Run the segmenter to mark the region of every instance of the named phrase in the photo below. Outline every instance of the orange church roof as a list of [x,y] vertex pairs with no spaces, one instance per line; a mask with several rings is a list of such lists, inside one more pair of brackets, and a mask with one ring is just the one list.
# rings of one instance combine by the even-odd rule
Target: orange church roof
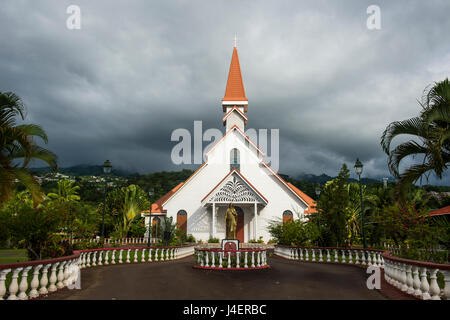
[[236,46],[234,47],[229,72],[226,88],[225,95],[222,101],[248,101],[246,97],[242,78],[239,60]]
[[[162,204],[177,191],[179,190],[184,183],[185,182],[182,182],[180,183],[170,191],[151,205],[151,213],[166,213],[167,211],[163,209]],[[147,210],[143,212],[148,212],[148,210]]]
[[288,182],[287,185],[300,197],[306,202],[308,206],[307,210],[305,210],[305,213],[309,214],[313,213],[317,213],[317,210],[313,207],[315,207],[315,201],[299,189],[293,185],[294,184]]

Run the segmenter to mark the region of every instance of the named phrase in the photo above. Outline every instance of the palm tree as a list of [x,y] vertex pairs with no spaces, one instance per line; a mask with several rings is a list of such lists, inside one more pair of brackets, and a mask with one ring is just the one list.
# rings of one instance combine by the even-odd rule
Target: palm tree
[[124,200],[123,205],[121,211],[121,223],[116,226],[122,238],[126,237],[131,226],[132,221],[134,220],[136,216],[140,215],[143,210],[148,207],[148,201],[140,190],[136,185],[130,185],[127,187],[122,188],[124,195]]
[[73,231],[73,225],[75,218],[73,214],[73,205],[80,200],[80,196],[78,195],[78,191],[80,187],[75,185],[75,181],[72,181],[68,179],[64,179],[57,182],[58,188],[58,193],[47,193],[47,198],[54,199],[60,203],[64,212],[64,220],[66,223],[66,230],[70,235],[70,241],[72,241]]
[[[434,172],[440,180],[441,179],[450,162],[450,84],[448,78],[443,81],[435,83],[429,90],[425,89],[421,102],[419,102],[423,109],[419,116],[407,120],[392,122],[385,130],[381,139],[381,145],[386,154],[389,156],[388,163],[390,172],[398,179],[396,191],[400,201],[404,203],[407,188],[424,176],[428,179],[429,175]],[[400,173],[399,167],[402,160],[411,156],[421,156],[421,163],[414,164]],[[412,135],[416,138],[400,144],[392,150],[390,150],[391,143],[394,138],[402,135]]]
[[0,208],[4,202],[12,197],[15,181],[20,182],[30,191],[35,205],[39,203],[43,200],[43,193],[37,180],[28,172],[27,167],[33,159],[37,159],[45,161],[52,169],[56,169],[56,165],[57,158],[54,153],[37,145],[35,139],[37,137],[41,139],[46,143],[48,142],[47,136],[45,132],[40,126],[32,124],[26,124],[18,125],[16,120],[19,116],[23,121],[25,117],[25,109],[22,101],[18,96],[11,92],[0,93]]

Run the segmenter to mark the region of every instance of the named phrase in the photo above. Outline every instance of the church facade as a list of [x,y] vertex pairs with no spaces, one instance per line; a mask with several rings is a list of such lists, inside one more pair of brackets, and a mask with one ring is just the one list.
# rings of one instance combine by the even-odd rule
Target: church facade
[[247,122],[248,99],[246,98],[236,45],[233,50],[225,94],[222,100],[223,123],[225,127],[225,135],[206,152],[206,161],[185,181],[181,183],[153,204],[150,211],[151,217],[146,213],[146,225],[150,222],[150,218],[166,215],[177,221],[178,227],[198,239],[206,241],[210,238],[225,239],[225,211],[231,202],[238,212],[236,236],[241,242],[262,238],[266,242],[271,238],[268,229],[269,221],[277,219],[289,220],[298,215],[302,220],[309,214],[315,212],[313,200],[293,185],[285,181],[264,161],[265,153],[244,133]]

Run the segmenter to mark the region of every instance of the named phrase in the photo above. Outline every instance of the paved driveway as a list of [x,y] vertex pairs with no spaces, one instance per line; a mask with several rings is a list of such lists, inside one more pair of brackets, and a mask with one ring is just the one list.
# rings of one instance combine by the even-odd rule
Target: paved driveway
[[248,271],[214,271],[193,269],[193,256],[177,261],[150,263],[125,264],[95,267],[82,270],[81,284],[82,290],[71,290],[65,289],[50,295],[46,299],[104,299],[108,300],[115,299],[199,299],[203,300],[212,299],[323,299],[385,299],[377,290],[367,290],[365,269],[353,266],[289,261],[274,257],[268,259],[271,269]]

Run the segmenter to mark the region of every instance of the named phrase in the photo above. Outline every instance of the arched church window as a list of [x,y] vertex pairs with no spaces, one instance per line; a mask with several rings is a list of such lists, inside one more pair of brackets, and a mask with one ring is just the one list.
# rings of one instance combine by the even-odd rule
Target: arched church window
[[293,213],[289,210],[287,210],[283,212],[283,223],[285,223],[289,221],[293,221]]
[[240,168],[240,157],[239,150],[236,148],[235,148],[231,150],[230,155],[230,171],[234,169],[238,170],[239,172]]
[[187,212],[184,210],[179,210],[177,213],[177,225],[178,229],[184,232],[187,232]]

